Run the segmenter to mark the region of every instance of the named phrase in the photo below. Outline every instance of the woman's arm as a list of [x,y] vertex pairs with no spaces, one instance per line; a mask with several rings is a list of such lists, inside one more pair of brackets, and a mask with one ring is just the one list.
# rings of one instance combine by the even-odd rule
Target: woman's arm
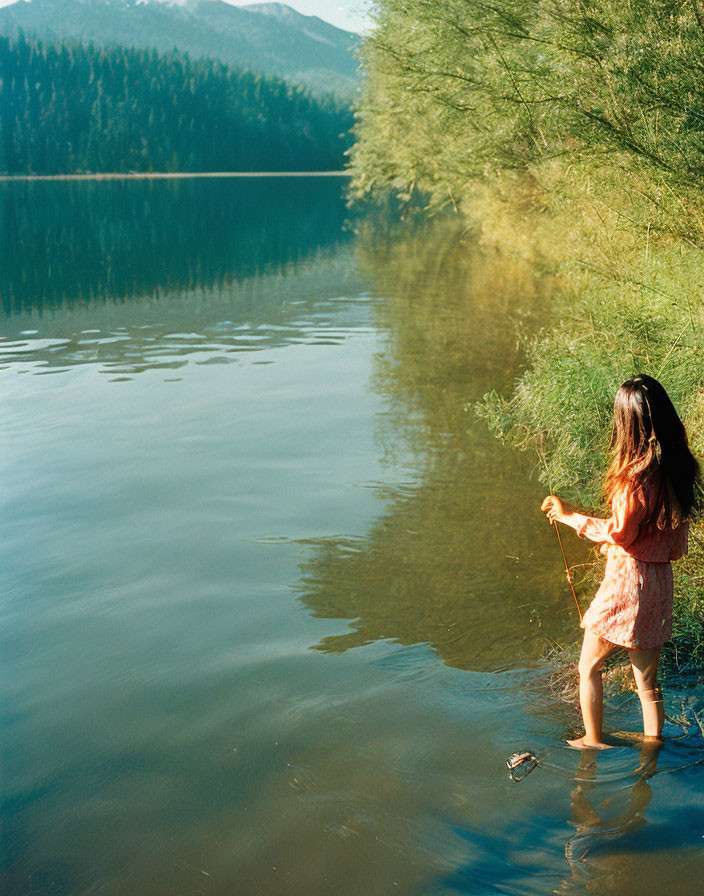
[[632,543],[638,535],[639,526],[645,516],[646,508],[640,493],[624,489],[614,496],[612,503],[612,515],[607,519],[581,514],[561,501],[556,495],[548,496],[544,501],[541,509],[546,513],[551,522],[561,522],[575,529],[579,535],[595,542],[604,542],[626,546]]

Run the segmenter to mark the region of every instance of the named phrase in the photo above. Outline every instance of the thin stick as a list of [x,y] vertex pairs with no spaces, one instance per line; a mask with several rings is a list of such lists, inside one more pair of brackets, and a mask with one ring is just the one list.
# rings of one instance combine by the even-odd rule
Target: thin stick
[[568,582],[573,596],[581,624],[582,619],[582,614],[572,580],[571,570],[568,565],[561,538],[557,521],[552,521],[557,537],[565,568],[566,576]]

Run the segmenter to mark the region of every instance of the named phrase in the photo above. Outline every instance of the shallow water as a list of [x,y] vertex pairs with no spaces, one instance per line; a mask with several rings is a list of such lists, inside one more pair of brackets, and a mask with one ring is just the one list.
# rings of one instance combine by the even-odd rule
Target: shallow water
[[[405,229],[362,220],[346,227],[342,180],[0,184],[0,258],[3,478],[0,721],[4,894],[130,894],[700,893],[704,863],[699,690],[668,694],[668,707],[684,719],[657,756],[624,746],[593,759],[561,745],[578,721],[572,708],[551,698],[541,658],[551,642],[570,643],[578,634],[556,544],[538,509],[542,492],[528,459],[501,446],[466,406],[491,389],[507,390],[522,368],[515,323],[531,331],[550,320],[552,285],[533,270],[480,250],[450,222]],[[542,762],[521,784],[509,782],[504,759],[528,745]],[[611,728],[636,730],[639,714],[627,694],[607,707]],[[586,559],[580,544],[565,540],[572,562]]]

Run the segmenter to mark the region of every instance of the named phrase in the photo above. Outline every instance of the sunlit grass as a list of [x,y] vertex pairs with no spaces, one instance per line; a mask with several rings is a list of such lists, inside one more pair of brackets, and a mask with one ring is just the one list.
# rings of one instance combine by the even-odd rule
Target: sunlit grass
[[[527,341],[527,367],[511,394],[488,393],[475,408],[498,437],[536,456],[536,474],[546,487],[599,514],[606,511],[602,491],[614,396],[621,382],[641,371],[661,379],[685,422],[694,452],[704,461],[704,368],[702,361],[704,326],[704,254],[696,243],[667,231],[652,234],[652,228],[638,228],[610,210],[604,193],[597,200],[604,212],[599,216],[585,199],[581,215],[573,215],[576,199],[563,206],[551,202],[526,211],[526,203],[508,203],[505,196],[491,196],[485,191],[473,212],[482,218],[484,239],[493,244],[500,240],[514,251],[528,252],[555,271],[563,300],[555,323]],[[670,666],[685,670],[704,666],[704,527],[697,521],[693,527],[688,559],[675,565],[676,591],[672,644],[665,657]],[[620,221],[620,231],[607,231],[609,218]],[[554,236],[561,231],[565,237],[557,243]]]

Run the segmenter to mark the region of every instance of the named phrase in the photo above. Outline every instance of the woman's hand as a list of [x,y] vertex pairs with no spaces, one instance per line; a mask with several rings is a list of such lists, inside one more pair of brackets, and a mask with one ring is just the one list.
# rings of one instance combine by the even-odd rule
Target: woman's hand
[[546,515],[551,523],[560,522],[565,515],[565,508],[560,498],[555,495],[548,495],[541,504],[541,509]]

